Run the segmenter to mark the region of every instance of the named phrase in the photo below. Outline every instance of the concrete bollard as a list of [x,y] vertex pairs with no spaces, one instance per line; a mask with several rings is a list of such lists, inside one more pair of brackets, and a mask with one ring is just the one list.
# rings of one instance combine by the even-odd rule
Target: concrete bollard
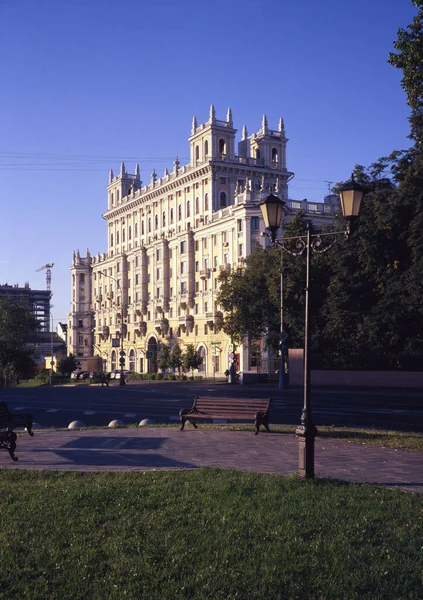
[[142,420],[141,420],[139,424],[140,427],[143,426],[147,425],[151,425],[155,424],[155,421],[151,419],[147,418]]
[[120,426],[124,426],[125,424],[121,421],[117,419],[114,420],[113,420],[109,423],[108,427],[111,428]]
[[76,429],[86,427],[85,423],[77,420],[78,421],[74,421],[69,424],[68,429]]

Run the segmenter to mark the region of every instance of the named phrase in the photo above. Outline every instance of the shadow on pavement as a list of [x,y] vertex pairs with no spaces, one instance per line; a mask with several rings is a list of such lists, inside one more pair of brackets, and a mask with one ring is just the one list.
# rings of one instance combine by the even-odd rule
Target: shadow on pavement
[[166,438],[153,437],[137,438],[111,437],[97,436],[93,435],[76,438],[70,441],[61,446],[61,449],[88,449],[109,450],[157,450],[162,446],[166,439]]

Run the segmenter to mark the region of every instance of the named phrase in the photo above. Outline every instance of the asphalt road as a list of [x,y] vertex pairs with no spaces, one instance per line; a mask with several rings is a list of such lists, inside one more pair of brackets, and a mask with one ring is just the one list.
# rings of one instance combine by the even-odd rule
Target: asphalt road
[[[303,402],[302,388],[293,388],[280,392],[272,385],[239,386],[220,383],[146,382],[130,383],[123,387],[112,385],[108,387],[94,386],[77,386],[0,389],[0,399],[7,402],[11,411],[30,412],[34,415],[34,421],[45,427],[67,427],[73,420],[81,420],[88,426],[104,426],[114,419],[119,419],[126,424],[137,423],[147,417],[158,423],[178,422],[179,409],[191,407],[195,395],[242,397],[272,397],[271,423],[297,425],[300,419]],[[312,388],[313,419],[316,425],[361,426],[423,432],[423,409],[422,392],[418,390]]]

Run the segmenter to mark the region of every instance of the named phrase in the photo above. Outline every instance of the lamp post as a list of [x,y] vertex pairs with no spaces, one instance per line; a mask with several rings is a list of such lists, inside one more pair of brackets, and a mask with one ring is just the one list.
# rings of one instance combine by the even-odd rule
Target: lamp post
[[[120,372],[119,385],[122,386],[126,385],[124,374],[124,369],[123,369],[125,362],[124,358],[125,354],[123,347],[124,327],[123,309],[123,305],[121,308],[121,320],[120,343],[120,360],[119,358]],[[101,277],[103,276],[113,280],[116,283],[118,291],[120,288],[119,281],[113,277],[109,275],[105,275],[100,270],[99,275]]]
[[[317,431],[313,423],[310,387],[310,337],[309,316],[311,291],[310,286],[310,264],[311,252],[321,253],[326,251],[341,238],[347,239],[350,234],[351,221],[358,216],[361,201],[365,190],[352,178],[340,188],[340,195],[342,212],[347,221],[347,226],[345,230],[318,234],[311,234],[309,226],[306,235],[288,237],[278,241],[276,236],[280,226],[285,205],[284,201],[271,193],[260,205],[265,226],[270,232],[269,236],[273,245],[295,256],[299,256],[306,250],[305,324],[304,345],[304,401],[300,424],[296,430],[296,435],[299,442],[299,477],[304,478],[314,478],[314,444]],[[281,295],[281,316],[283,319],[283,304]]]
[[50,370],[50,374],[49,385],[52,386],[54,385],[54,342],[53,333],[54,325],[53,316],[50,310],[51,328],[50,337],[51,353]]

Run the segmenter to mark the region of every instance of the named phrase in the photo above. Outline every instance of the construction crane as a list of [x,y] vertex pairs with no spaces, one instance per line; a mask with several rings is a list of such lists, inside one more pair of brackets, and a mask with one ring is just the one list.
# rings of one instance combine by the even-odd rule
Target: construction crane
[[51,292],[51,269],[54,265],[54,263],[47,263],[35,271],[37,272],[41,271],[45,269],[46,269],[46,282],[47,290]]

